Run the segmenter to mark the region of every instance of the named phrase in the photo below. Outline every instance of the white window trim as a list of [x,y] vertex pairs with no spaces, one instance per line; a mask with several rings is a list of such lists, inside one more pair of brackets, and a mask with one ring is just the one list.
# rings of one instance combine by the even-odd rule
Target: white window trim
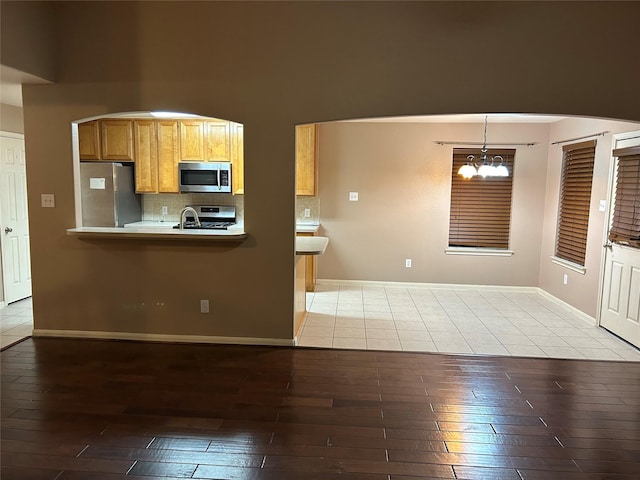
[[569,261],[556,256],[550,256],[551,261],[556,264],[578,273],[584,275],[586,274],[586,267]]
[[499,249],[484,248],[472,247],[449,247],[444,250],[447,255],[457,255],[480,256],[511,256],[515,253],[511,250]]

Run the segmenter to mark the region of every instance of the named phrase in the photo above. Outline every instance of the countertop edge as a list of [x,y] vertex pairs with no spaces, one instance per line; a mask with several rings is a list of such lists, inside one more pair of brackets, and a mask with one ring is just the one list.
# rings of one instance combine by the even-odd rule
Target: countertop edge
[[320,255],[324,253],[328,245],[329,241],[328,237],[316,236],[311,236],[305,237],[298,236],[296,239],[296,255]]
[[133,228],[103,227],[80,227],[67,229],[67,235],[82,238],[140,239],[145,239],[154,240],[159,239],[212,241],[217,242],[242,242],[248,237],[247,233],[231,233],[219,231],[215,233],[199,231],[186,231],[152,228]]

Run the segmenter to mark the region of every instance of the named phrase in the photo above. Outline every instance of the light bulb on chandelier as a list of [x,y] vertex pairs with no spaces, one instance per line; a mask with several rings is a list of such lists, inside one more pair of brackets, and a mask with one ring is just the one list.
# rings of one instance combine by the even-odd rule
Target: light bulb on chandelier
[[[470,179],[477,175],[484,177],[509,177],[509,172],[507,166],[505,166],[503,157],[499,155],[494,156],[489,159],[487,152],[486,140],[487,124],[487,116],[485,116],[484,129],[484,139],[479,160],[479,164],[475,163],[476,157],[473,155],[467,155],[467,162],[460,167],[457,173],[466,179]],[[493,164],[499,160],[499,165],[495,165]]]

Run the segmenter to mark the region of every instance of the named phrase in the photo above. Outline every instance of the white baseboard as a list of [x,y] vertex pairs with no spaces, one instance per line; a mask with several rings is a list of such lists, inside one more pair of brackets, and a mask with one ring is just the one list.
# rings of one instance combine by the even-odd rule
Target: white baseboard
[[290,339],[239,337],[184,335],[152,334],[128,332],[112,332],[90,331],[34,329],[32,336],[37,337],[64,338],[89,339],[110,340],[127,340],[153,342],[180,343],[221,344],[254,345],[285,346],[291,346],[295,345],[294,340]]
[[574,314],[578,316],[583,320],[588,323],[594,326],[598,325],[596,318],[595,318],[576,308],[542,289],[538,287],[538,293],[542,296],[553,302]]
[[4,308],[6,305],[7,304],[3,301],[0,301],[0,309]]
[[401,282],[391,282],[373,281],[351,280],[323,279],[318,279],[315,284],[326,285],[335,285],[356,286],[371,287],[394,288],[437,289],[477,290],[496,291],[495,290],[531,293],[538,293],[539,287],[518,286],[482,285],[460,284],[447,284],[425,283]]
[[537,293],[556,304],[575,314],[588,323],[595,326],[597,325],[597,320],[591,316],[556,297],[539,287],[519,286],[481,285],[457,284],[414,283],[408,282],[388,282],[372,281],[350,280],[326,279],[317,279],[316,285],[336,285],[389,288],[441,289],[464,290],[505,291],[531,293]]

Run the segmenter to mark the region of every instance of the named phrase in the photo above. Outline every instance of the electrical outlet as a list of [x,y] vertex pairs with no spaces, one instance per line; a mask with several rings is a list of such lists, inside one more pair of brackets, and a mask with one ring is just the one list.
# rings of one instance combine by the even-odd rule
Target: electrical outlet
[[358,201],[358,192],[349,192],[349,201]]
[[200,300],[200,312],[203,313],[209,313],[209,300],[205,299],[201,299],[203,300]]
[[54,208],[55,206],[55,195],[53,194],[41,194],[41,207],[50,208]]
[[305,208],[303,214],[304,218],[309,218],[311,215],[311,209],[309,208]]
[[412,261],[411,259],[407,259],[406,258],[405,263],[406,268],[411,268],[412,266]]
[[163,215],[167,215],[168,213],[168,207],[166,206],[162,206],[161,209],[161,214]]
[[566,285],[568,284],[568,274],[564,274],[563,277],[563,284]]

